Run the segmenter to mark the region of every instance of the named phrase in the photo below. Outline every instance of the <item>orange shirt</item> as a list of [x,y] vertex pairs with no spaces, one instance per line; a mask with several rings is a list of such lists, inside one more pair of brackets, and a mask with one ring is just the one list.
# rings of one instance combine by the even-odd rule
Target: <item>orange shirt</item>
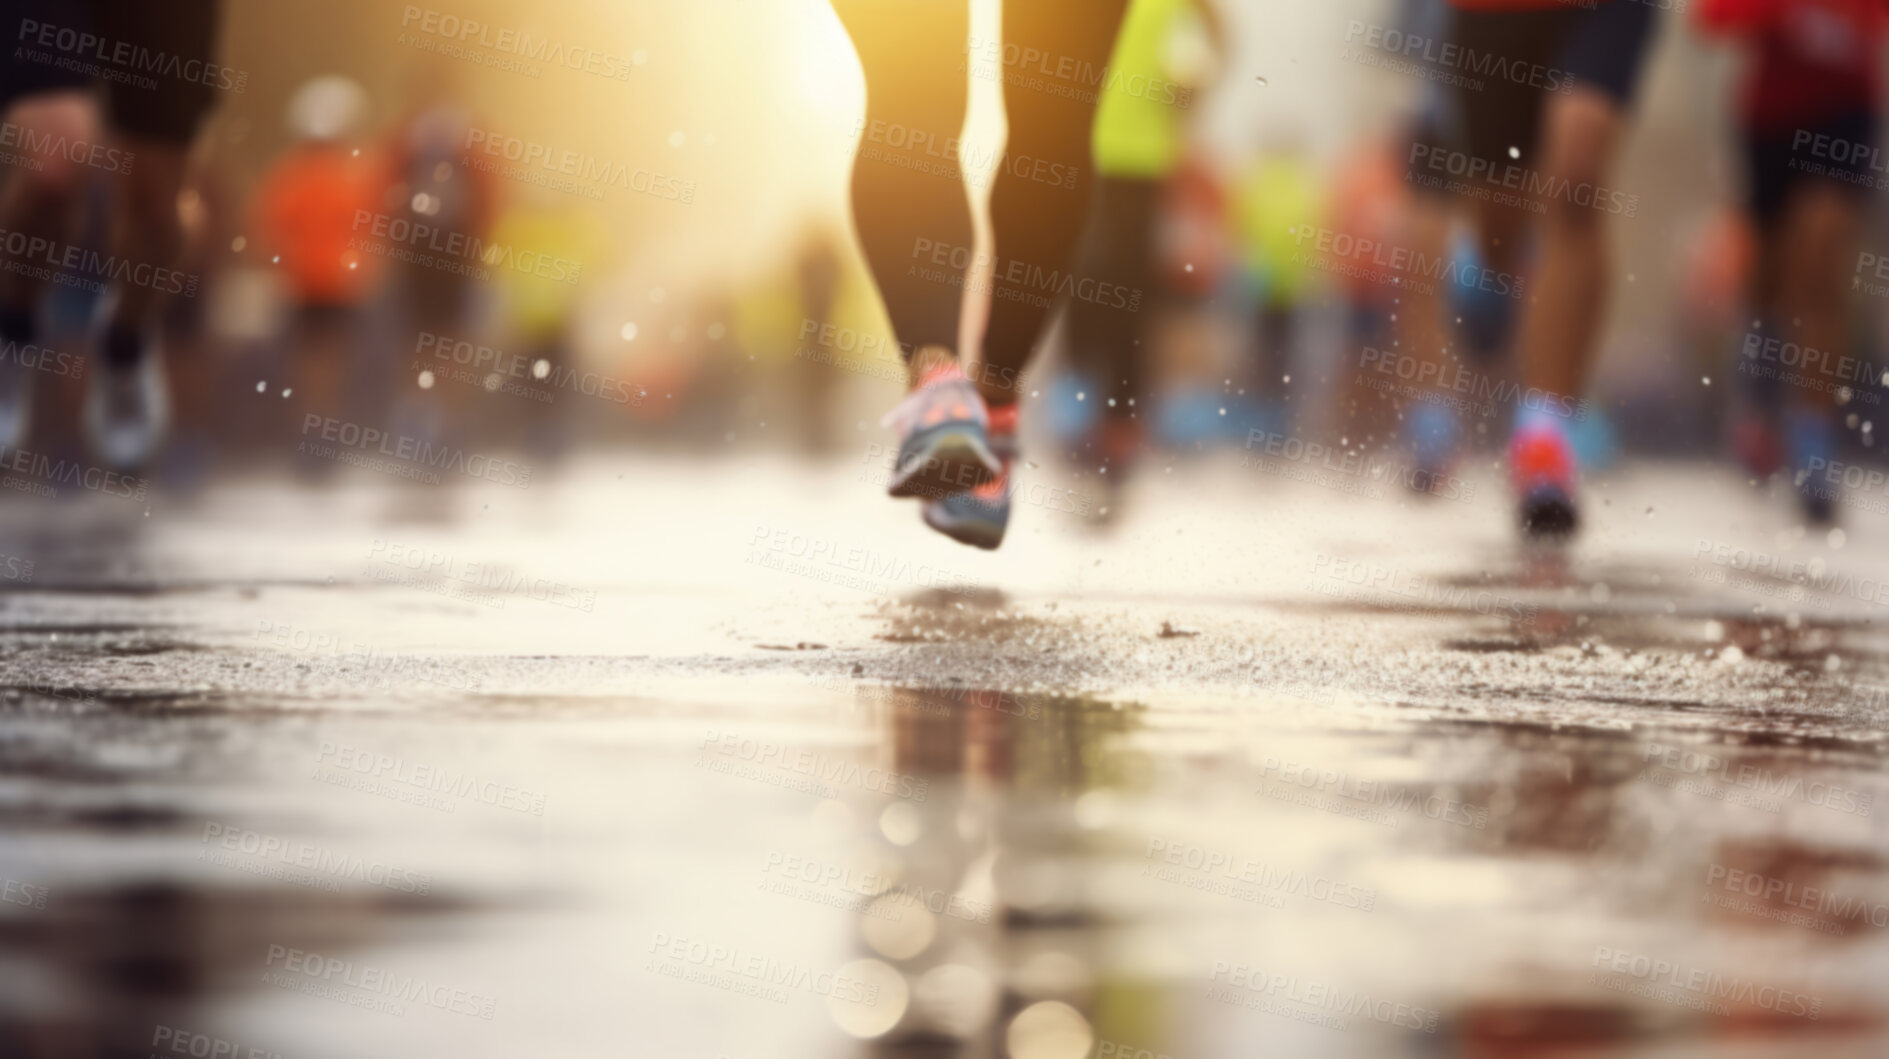
[[278,265],[298,299],[307,304],[346,305],[359,301],[377,274],[381,258],[351,248],[356,210],[376,210],[385,181],[379,165],[365,154],[355,155],[351,149],[327,144],[305,144],[291,147],[272,166],[256,190],[252,208],[265,253],[281,258]]

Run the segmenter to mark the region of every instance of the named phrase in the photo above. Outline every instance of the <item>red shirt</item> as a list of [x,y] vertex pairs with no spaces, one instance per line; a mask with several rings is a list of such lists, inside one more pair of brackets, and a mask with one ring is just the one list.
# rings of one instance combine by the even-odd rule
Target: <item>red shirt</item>
[[1889,28],[1889,0],[1704,0],[1694,11],[1705,30],[1744,38],[1755,53],[1743,87],[1743,107],[1746,125],[1763,132],[1787,132],[1812,122],[1847,113],[1874,112],[1881,92],[1877,58]]

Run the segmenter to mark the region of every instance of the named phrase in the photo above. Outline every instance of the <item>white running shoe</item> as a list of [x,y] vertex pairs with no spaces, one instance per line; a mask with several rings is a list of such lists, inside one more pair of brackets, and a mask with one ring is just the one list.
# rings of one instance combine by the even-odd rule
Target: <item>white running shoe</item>
[[170,414],[168,389],[164,372],[162,347],[151,339],[136,364],[120,367],[109,365],[100,357],[92,365],[83,407],[84,435],[95,457],[112,470],[140,471],[154,459],[168,431]]
[[0,357],[0,449],[12,450],[25,440],[29,426],[35,370],[25,366],[14,356]]

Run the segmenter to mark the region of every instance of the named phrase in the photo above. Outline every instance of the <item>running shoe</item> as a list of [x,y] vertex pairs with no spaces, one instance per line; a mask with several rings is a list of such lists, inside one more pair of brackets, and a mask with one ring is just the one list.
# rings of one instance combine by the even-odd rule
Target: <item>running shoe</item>
[[979,393],[954,362],[932,370],[908,396],[885,417],[883,425],[898,430],[903,436],[887,489],[893,498],[941,499],[985,485],[1002,473],[1003,467],[988,437],[989,415]]
[[1576,459],[1564,426],[1558,418],[1546,415],[1524,416],[1517,425],[1508,446],[1511,480],[1519,500],[1520,523],[1525,535],[1536,538],[1557,538],[1571,535],[1579,524],[1574,498]]
[[1099,410],[1105,403],[1095,398],[1099,388],[1093,379],[1085,374],[1071,371],[1057,374],[1042,389],[1044,399],[1033,413],[1034,421],[1044,428],[1060,450],[1075,451],[1090,437],[1100,416]]
[[1793,474],[1792,478],[1800,510],[1807,521],[1814,526],[1828,526],[1835,521],[1838,490],[1820,470],[1829,466],[1837,451],[1837,430],[1828,415],[1808,410],[1792,410],[1786,414],[1784,422],[1785,443]]
[[34,369],[29,363],[27,349],[33,345],[34,323],[32,313],[0,309],[0,449],[13,449],[26,439],[31,411]]
[[25,439],[29,425],[32,396],[34,370],[23,365],[17,349],[0,359],[0,449],[9,450],[15,448]]
[[142,355],[130,364],[110,364],[102,356],[91,364],[82,413],[84,434],[94,456],[110,469],[132,472],[146,467],[156,454],[168,430],[170,412],[162,350],[155,341],[146,341]]
[[1731,438],[1733,451],[1739,463],[1751,477],[1762,480],[1778,472],[1783,466],[1783,443],[1776,425],[1769,419],[1759,414],[1747,412],[1742,414],[1732,425]]
[[988,550],[997,549],[1003,541],[1012,507],[1011,472],[1018,454],[1017,433],[1017,406],[1013,404],[990,409],[988,413],[988,442],[1000,461],[1000,471],[995,477],[971,490],[948,495],[924,504],[923,517],[928,526],[961,543]]
[[1083,504],[1080,510],[1086,521],[1094,527],[1112,526],[1120,516],[1126,485],[1143,448],[1146,433],[1139,420],[1122,417],[1105,417],[1094,434],[1093,449],[1100,458],[1099,472],[1093,479],[1098,485],[1097,495]]
[[1413,492],[1428,496],[1433,492],[1437,481],[1448,477],[1456,462],[1462,429],[1455,411],[1436,401],[1418,401],[1405,418],[1405,443],[1414,463],[1413,471],[1406,483]]

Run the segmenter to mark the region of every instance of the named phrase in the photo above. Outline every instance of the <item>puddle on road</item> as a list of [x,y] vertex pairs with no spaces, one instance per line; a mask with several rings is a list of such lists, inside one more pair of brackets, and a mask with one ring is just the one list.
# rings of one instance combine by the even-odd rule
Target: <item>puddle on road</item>
[[1222,717],[1096,700],[959,688],[844,687],[791,697],[747,681],[708,703],[433,720],[406,716],[144,711],[105,704],[55,723],[18,702],[0,703],[0,809],[11,825],[0,839],[0,1037],[9,1056],[146,1056],[225,1041],[235,1054],[748,1057],[1654,1056],[1723,1048],[1743,1056],[1881,1056],[1889,903],[1873,757],[1802,746],[1738,747],[1536,725],[1467,723],[1356,732],[1232,726]]

